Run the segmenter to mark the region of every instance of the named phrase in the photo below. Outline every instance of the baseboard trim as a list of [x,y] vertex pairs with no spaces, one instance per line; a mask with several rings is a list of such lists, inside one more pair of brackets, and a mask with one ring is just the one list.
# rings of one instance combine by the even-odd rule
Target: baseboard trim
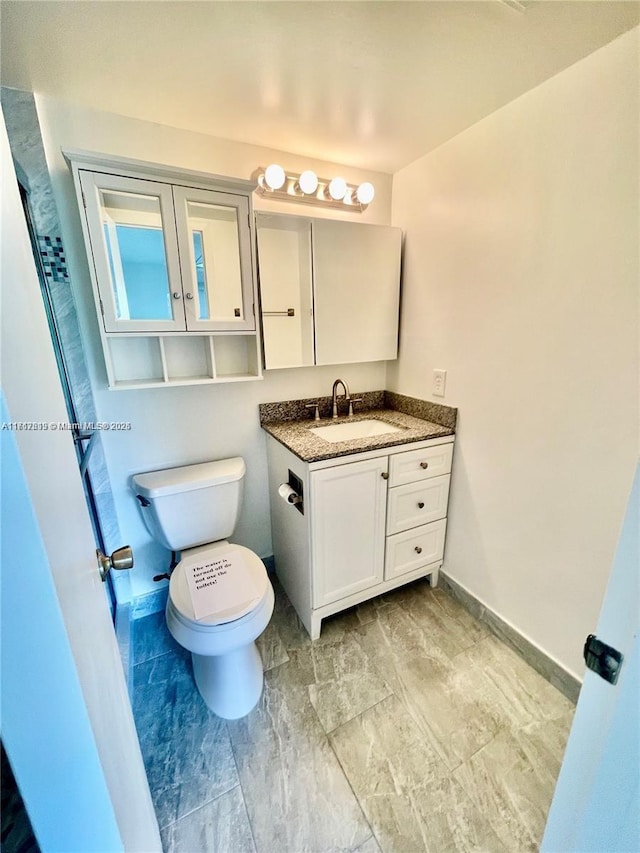
[[168,584],[163,584],[163,586],[157,590],[135,598],[132,603],[131,610],[131,617],[134,621],[165,609],[168,596]]
[[457,582],[441,571],[439,585],[455,598],[477,619],[487,624],[495,635],[515,651],[532,667],[571,701],[576,704],[580,692],[581,681],[519,632]]

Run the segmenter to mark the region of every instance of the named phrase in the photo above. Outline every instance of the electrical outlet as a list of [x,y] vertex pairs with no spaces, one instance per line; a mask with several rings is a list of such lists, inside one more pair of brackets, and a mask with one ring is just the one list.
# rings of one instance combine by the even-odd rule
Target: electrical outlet
[[446,379],[447,371],[440,369],[433,369],[433,381],[432,392],[434,396],[445,397]]

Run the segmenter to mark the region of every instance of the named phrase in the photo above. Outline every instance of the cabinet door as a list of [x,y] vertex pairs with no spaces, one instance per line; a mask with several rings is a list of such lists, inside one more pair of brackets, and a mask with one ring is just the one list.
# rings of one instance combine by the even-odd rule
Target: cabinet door
[[184,295],[187,329],[191,331],[250,331],[255,329],[255,323],[248,199],[243,196],[201,189],[174,186],[173,191]]
[[80,175],[104,329],[108,332],[180,331],[186,329],[181,285],[171,187],[167,184],[81,170]]
[[257,213],[256,218],[256,232],[265,368],[270,369],[314,365],[313,301],[311,259],[311,219],[273,214]]
[[397,355],[401,240],[401,229],[384,226],[314,219],[312,227],[316,347],[316,364],[321,365],[396,359]]
[[320,470],[311,473],[311,528],[313,564],[313,606],[317,608],[374,586],[382,581],[384,568],[386,480],[382,475],[387,473],[387,458],[383,457]]

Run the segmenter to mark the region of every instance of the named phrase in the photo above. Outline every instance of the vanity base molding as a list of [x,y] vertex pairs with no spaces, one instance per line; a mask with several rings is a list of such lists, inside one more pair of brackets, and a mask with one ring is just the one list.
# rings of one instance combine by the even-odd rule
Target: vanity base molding
[[[432,588],[438,586],[439,572],[443,562],[439,562],[384,582],[376,587],[374,595],[370,589],[317,609],[308,608],[306,612],[297,611],[299,617],[312,640],[316,640],[320,637],[322,621],[327,618],[371,599],[392,591],[413,581],[428,577]],[[276,575],[278,572],[278,568],[276,563]]]

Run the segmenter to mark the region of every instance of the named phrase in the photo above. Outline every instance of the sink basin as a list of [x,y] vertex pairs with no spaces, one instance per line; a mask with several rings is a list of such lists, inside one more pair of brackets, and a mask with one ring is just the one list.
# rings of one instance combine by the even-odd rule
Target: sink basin
[[399,432],[403,429],[378,419],[368,419],[357,421],[340,423],[312,428],[308,430],[316,436],[333,443]]

